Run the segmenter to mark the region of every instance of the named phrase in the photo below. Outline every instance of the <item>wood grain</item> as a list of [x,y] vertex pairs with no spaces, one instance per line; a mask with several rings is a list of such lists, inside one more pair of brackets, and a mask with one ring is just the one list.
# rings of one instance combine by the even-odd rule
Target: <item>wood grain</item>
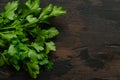
[[[52,52],[51,55],[53,62],[55,63],[54,68],[52,71],[45,71],[47,70],[42,71],[37,80],[120,80],[120,28],[120,0],[41,0],[42,2],[42,6],[44,6],[50,3],[54,3],[53,4],[62,6],[63,8],[67,10],[67,14],[66,15],[59,18],[54,19],[52,23],[55,27],[56,25],[60,32],[60,35],[54,40],[56,44],[57,48],[57,52]],[[3,70],[7,68],[3,68],[0,72],[0,80],[32,80],[26,73],[22,71],[18,72],[12,71],[11,69]],[[1,0],[0,3],[1,11],[2,9],[4,4],[10,0]],[[2,72],[1,71],[4,71],[4,73]]]

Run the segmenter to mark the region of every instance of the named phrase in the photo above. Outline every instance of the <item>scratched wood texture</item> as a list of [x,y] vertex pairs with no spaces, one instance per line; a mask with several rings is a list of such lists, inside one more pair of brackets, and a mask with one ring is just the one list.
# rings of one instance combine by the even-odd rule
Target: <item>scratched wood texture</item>
[[[41,71],[41,73],[37,79],[35,80],[120,80],[120,0],[41,0],[41,6],[44,6],[50,4],[48,3],[53,3],[53,4],[62,6],[63,8],[67,10],[68,13],[64,16],[57,18],[52,21],[52,24],[58,28],[60,32],[60,35],[54,40],[56,44],[57,48],[57,51],[51,53],[51,59],[53,60],[54,64],[54,69],[50,71],[45,70]],[[9,68],[3,67],[5,68],[0,68],[0,80],[32,80],[27,73],[23,72],[24,71],[16,72]],[[0,9],[2,12],[3,8],[3,5],[7,2],[13,0],[0,0]],[[25,0],[21,0],[19,1],[23,1]]]

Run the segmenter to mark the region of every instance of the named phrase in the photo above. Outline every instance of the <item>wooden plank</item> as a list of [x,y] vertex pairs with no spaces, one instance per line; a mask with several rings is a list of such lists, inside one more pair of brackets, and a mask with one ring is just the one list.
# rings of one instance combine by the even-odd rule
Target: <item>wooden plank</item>
[[[56,19],[54,19],[52,24],[57,27],[60,31],[60,34],[55,40],[57,47],[57,51],[52,53],[51,54],[52,59],[55,63],[54,68],[52,71],[42,71],[37,80],[120,80],[120,35],[119,37],[120,31],[120,0],[41,0],[42,2],[42,6],[44,6],[50,3],[57,5],[63,6],[63,8],[67,10],[68,13],[66,15]],[[32,80],[27,73],[23,72],[24,71],[16,72],[12,71],[11,69],[4,68],[3,72],[0,71],[0,80]],[[1,0],[0,2],[0,6],[4,4],[7,0]]]

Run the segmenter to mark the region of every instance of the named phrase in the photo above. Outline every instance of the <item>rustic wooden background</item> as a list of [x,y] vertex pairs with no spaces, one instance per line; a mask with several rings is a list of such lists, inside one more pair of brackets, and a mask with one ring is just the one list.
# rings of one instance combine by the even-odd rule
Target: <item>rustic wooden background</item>
[[[63,8],[67,10],[68,13],[64,16],[57,18],[53,20],[53,25],[58,26],[56,27],[60,30],[60,34],[55,40],[57,47],[57,51],[52,53],[51,57],[55,64],[53,70],[49,71],[41,71],[41,73],[37,79],[38,80],[120,80],[120,0],[41,0],[42,5],[40,6],[44,6],[50,3],[57,5],[63,6]],[[27,73],[23,72],[24,71],[17,72],[13,71],[7,68],[3,69],[4,68],[0,69],[0,80],[32,80]],[[0,9],[3,10],[3,5],[7,2],[13,0],[0,0]],[[21,0],[19,1],[23,1],[25,0]]]

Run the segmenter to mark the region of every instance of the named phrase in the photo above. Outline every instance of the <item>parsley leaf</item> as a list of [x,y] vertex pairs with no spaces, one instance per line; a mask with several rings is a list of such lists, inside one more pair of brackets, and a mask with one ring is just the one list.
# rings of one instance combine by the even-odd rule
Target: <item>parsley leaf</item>
[[51,51],[55,51],[56,49],[54,42],[50,41],[52,42],[46,42],[46,53],[49,53]]
[[60,16],[65,14],[67,12],[64,10],[62,10],[62,7],[55,6],[54,5],[53,10],[50,15],[51,16],[56,16],[54,17]]
[[[55,43],[51,40],[53,38],[59,34],[59,32],[56,28],[51,25],[50,26],[50,21],[52,18],[53,17],[61,16],[62,15],[66,13],[66,11],[62,9],[62,7],[55,6],[51,4],[50,3],[47,7],[43,8],[40,7],[40,0],[28,0],[24,3],[21,3],[17,0],[13,1],[6,4],[5,9],[4,11],[0,13],[0,46],[1,50],[0,57],[0,66],[9,65],[16,69],[18,72],[21,68],[23,69],[29,73],[32,78],[37,78],[37,76],[42,68],[49,69],[50,69],[53,67],[53,63],[50,61],[49,56],[50,58],[49,54],[51,51],[55,51],[56,49]],[[49,27],[45,25],[48,25],[49,23]],[[44,24],[45,26],[43,26]]]
[[34,0],[33,2],[30,0],[29,0],[26,2],[26,6],[31,10],[29,11],[37,13],[39,12],[41,8],[39,7],[40,5],[40,0]]
[[14,18],[18,15],[15,14],[15,12],[17,9],[18,5],[18,1],[12,1],[14,2],[9,2],[5,7],[5,12],[1,15],[4,15],[2,16],[11,20],[16,19]]

